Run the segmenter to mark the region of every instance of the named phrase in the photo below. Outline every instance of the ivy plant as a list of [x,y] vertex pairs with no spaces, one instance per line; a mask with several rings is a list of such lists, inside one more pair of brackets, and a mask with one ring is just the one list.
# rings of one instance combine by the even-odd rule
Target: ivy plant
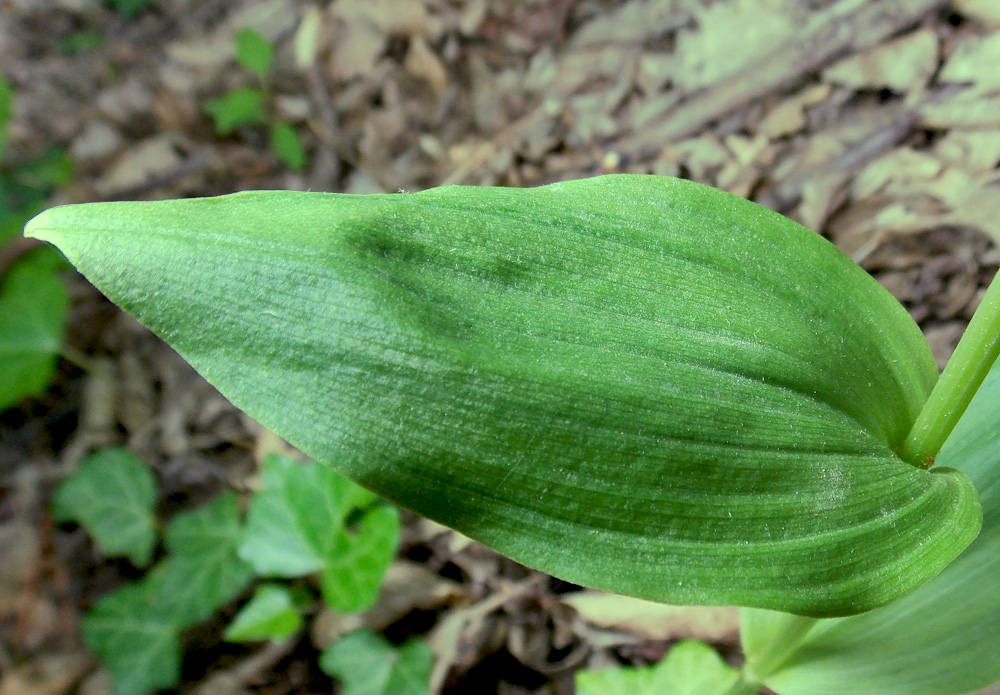
[[[262,488],[251,496],[247,518],[241,513],[236,494],[226,493],[205,507],[174,516],[163,528],[162,556],[142,578],[103,596],[82,623],[83,640],[103,661],[113,677],[115,695],[140,695],[179,684],[185,631],[214,616],[220,608],[242,596],[257,577],[307,578],[320,572],[321,595],[328,605],[342,611],[361,611],[373,606],[383,576],[396,551],[399,537],[398,511],[328,469],[271,455],[264,460]],[[154,514],[156,479],[147,465],[125,449],[107,449],[90,456],[53,492],[53,515],[62,522],[77,522],[87,529],[99,550],[109,557],[124,556],[138,567],[148,567],[158,544],[161,526]],[[318,602],[307,586],[261,582],[224,631],[225,639],[232,642],[285,641],[302,633],[305,614]],[[426,684],[429,676],[422,671],[406,671],[404,677]]]
[[[445,187],[417,193],[367,196],[256,191],[209,199],[80,205],[48,210],[28,224],[27,233],[55,243],[100,290],[167,340],[234,403],[316,459],[383,497],[454,528],[528,565],[576,583],[669,603],[732,604],[774,612],[749,611],[744,633],[748,662],[729,692],[751,693],[789,681],[793,663],[843,692],[843,681],[809,665],[809,644],[851,660],[850,641],[823,642],[824,635],[856,634],[818,619],[891,611],[952,563],[979,534],[984,515],[969,452],[942,449],[963,413],[999,428],[996,400],[971,402],[1000,350],[1000,283],[994,283],[945,373],[940,378],[926,341],[904,308],[858,266],[820,236],[758,205],[696,183],[671,178],[619,175],[524,189]],[[973,661],[966,685],[994,677],[992,665]],[[994,447],[982,466],[1000,469]],[[938,592],[936,611],[951,607]]]

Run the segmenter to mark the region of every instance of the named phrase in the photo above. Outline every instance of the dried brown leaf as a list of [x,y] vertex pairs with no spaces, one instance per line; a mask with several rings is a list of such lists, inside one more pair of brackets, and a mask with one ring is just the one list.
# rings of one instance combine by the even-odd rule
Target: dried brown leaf
[[62,695],[71,691],[89,669],[93,667],[95,659],[92,655],[82,651],[58,654],[42,655],[11,669],[0,677],[0,695]]
[[582,591],[563,596],[562,601],[576,610],[581,619],[592,625],[607,629],[635,634],[649,640],[672,640],[692,638],[710,642],[735,644],[737,638],[739,622],[739,609],[732,607],[708,607],[674,606],[595,591]]
[[993,0],[954,0],[954,5],[959,12],[964,15],[975,19],[988,26],[1000,27],[1000,4]]
[[435,654],[435,663],[430,677],[431,693],[439,692],[449,672],[454,668],[461,669],[475,663],[494,626],[489,619],[491,615],[508,602],[532,592],[545,577],[541,575],[536,575],[518,584],[510,585],[473,605],[448,612],[426,639]]
[[943,161],[962,168],[972,174],[980,174],[995,170],[1000,159],[1000,130],[987,130],[973,131],[953,129],[935,145],[934,154]]
[[771,53],[775,48],[791,40],[801,28],[804,10],[801,3],[794,0],[726,0],[696,10],[697,29],[678,32],[676,56],[678,65],[674,83],[688,91],[694,91],[735,75],[757,60]]
[[983,36],[972,35],[962,39],[956,43],[940,72],[939,79],[947,83],[970,83],[974,85],[977,92],[985,92],[1000,89],[1000,72],[997,68],[1000,63],[1000,31]]
[[920,109],[921,122],[925,127],[936,128],[1000,128],[1000,95],[983,95],[979,90],[968,89],[940,102],[924,104]]
[[936,35],[932,29],[922,29],[844,59],[823,71],[823,78],[828,81],[857,88],[877,89],[888,88],[898,92],[906,92],[922,87],[936,70],[938,61],[938,44]]
[[95,190],[101,195],[110,197],[125,191],[145,185],[157,177],[165,176],[180,167],[182,160],[176,148],[175,138],[169,134],[159,134],[135,144],[118,157],[108,170],[98,178],[94,185]]
[[404,67],[412,75],[425,81],[432,91],[438,94],[442,93],[448,85],[449,78],[446,68],[439,58],[429,47],[425,39],[418,36],[411,41],[405,60]]

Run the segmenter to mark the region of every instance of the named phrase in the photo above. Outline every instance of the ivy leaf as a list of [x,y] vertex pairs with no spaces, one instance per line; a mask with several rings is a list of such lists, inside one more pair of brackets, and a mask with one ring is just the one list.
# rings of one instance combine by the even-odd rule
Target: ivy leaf
[[650,667],[609,669],[601,671],[578,671],[576,675],[576,695],[709,695],[726,695],[738,679],[737,671],[724,662],[717,652],[707,644],[693,640],[686,640],[676,644],[659,664]]
[[429,646],[419,640],[412,640],[400,647],[395,647],[374,633],[366,630],[359,630],[346,635],[335,642],[320,655],[319,665],[322,670],[342,682],[342,695],[430,695],[429,678],[433,663],[433,654]]
[[293,594],[287,587],[274,584],[264,584],[257,588],[253,597],[240,611],[227,628],[224,636],[226,640],[237,642],[249,642],[265,640],[283,641],[300,631],[302,624],[302,617]]
[[[327,468],[314,463],[300,464],[287,458],[271,455],[264,463],[262,479],[263,488],[252,500],[239,550],[241,556],[262,576],[291,578],[319,572],[323,597],[327,604],[342,612],[358,611],[369,607],[376,598],[382,577],[394,557],[399,537],[399,519],[397,510],[385,505],[372,506],[376,497]],[[361,512],[355,524],[348,523],[352,516]]]
[[34,252],[5,272],[0,285],[0,410],[6,409],[26,397],[42,394],[48,387],[55,372],[59,353],[62,347],[64,328],[69,306],[69,301],[64,285],[56,273],[60,260],[56,254]]
[[85,619],[82,627],[85,643],[100,657],[112,674],[115,695],[139,695],[177,684],[180,673],[181,648],[180,635],[184,630],[209,617],[220,607],[237,596],[252,580],[252,570],[236,556],[236,542],[240,528],[239,512],[235,495],[228,492],[201,509],[177,515],[169,524],[165,533],[168,556],[154,567],[141,581],[105,596]]
[[162,585],[166,593],[173,597],[172,615],[179,626],[186,628],[211,616],[217,609],[237,596],[248,586],[253,577],[253,569],[237,555],[237,548],[241,530],[241,525],[237,497],[232,493],[225,493],[203,508],[175,516],[166,528],[165,537],[168,556],[162,565]]
[[444,187],[419,193],[364,196],[259,191],[202,200],[95,204],[52,209],[31,221],[27,233],[55,242],[94,284],[169,342],[238,406],[312,456],[381,496],[454,528],[530,566],[580,584],[668,603],[741,604],[817,616],[854,614],[891,602],[940,572],[977,535],[982,517],[976,491],[964,473],[903,460],[896,454],[938,375],[926,341],[903,307],[852,261],[821,237],[755,204],[692,182],[658,177],[611,176],[527,189]]
[[174,686],[179,681],[181,657],[180,629],[170,613],[170,602],[161,582],[162,575],[155,571],[141,581],[118,590],[104,597],[82,623],[82,635],[87,646],[99,656],[112,675],[114,695],[139,695]]
[[154,511],[156,500],[156,483],[153,473],[146,464],[125,449],[107,449],[98,452],[81,462],[77,470],[62,482],[53,494],[52,507],[55,518],[61,522],[74,521],[81,524],[93,538],[98,547],[108,557],[125,556],[137,567],[148,566],[157,539],[156,522]]

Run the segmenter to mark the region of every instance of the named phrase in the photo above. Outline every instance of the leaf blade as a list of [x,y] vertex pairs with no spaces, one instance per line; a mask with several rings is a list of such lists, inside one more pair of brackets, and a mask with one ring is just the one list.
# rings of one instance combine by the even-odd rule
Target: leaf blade
[[[256,192],[209,200],[58,209],[35,219],[27,231],[56,242],[98,287],[164,337],[239,406],[313,456],[391,500],[444,523],[523,562],[580,584],[672,603],[740,603],[824,616],[862,611],[892,600],[937,572],[974,536],[980,519],[975,492],[962,474],[941,470],[927,474],[894,455],[937,375],[928,348],[912,320],[891,296],[825,240],[757,205],[690,182],[623,175],[521,190],[446,188],[389,197]],[[143,267],[120,271],[134,255]]]
[[266,80],[269,77],[274,59],[274,49],[270,42],[258,32],[248,28],[244,28],[237,32],[235,39],[236,56],[239,64],[262,80]]
[[[996,578],[1000,569],[1000,407],[1000,363],[996,363],[937,458],[940,462],[965,471],[980,490],[984,513],[983,531],[958,559],[938,576],[893,604],[866,614],[842,620],[822,621],[788,662],[766,684],[784,695],[955,695],[978,690],[1000,680],[1000,663],[996,658],[1000,645],[996,626],[1000,620],[1000,598]],[[750,641],[764,635],[775,616],[750,614],[743,617]]]
[[237,555],[237,547],[241,526],[237,499],[234,493],[224,493],[204,507],[175,516],[167,526],[164,536],[169,555],[158,567],[164,600],[170,602],[172,619],[182,630],[209,617],[220,607],[238,596],[253,580],[253,569]]

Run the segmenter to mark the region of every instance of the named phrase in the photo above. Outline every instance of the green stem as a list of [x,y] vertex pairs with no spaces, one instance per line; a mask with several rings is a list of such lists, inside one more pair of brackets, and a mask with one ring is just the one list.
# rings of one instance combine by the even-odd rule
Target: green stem
[[737,682],[727,691],[726,695],[758,695],[764,686],[756,680],[753,676],[744,671],[740,671],[739,678]]
[[973,316],[953,355],[924,405],[900,451],[900,457],[916,466],[929,467],[973,398],[1000,353],[1000,273],[991,283],[980,305]]
[[781,668],[787,660],[798,648],[806,636],[818,622],[818,619],[789,614],[785,616],[784,622],[774,634],[768,644],[763,648],[752,662],[744,665],[743,673],[748,681],[762,682]]

